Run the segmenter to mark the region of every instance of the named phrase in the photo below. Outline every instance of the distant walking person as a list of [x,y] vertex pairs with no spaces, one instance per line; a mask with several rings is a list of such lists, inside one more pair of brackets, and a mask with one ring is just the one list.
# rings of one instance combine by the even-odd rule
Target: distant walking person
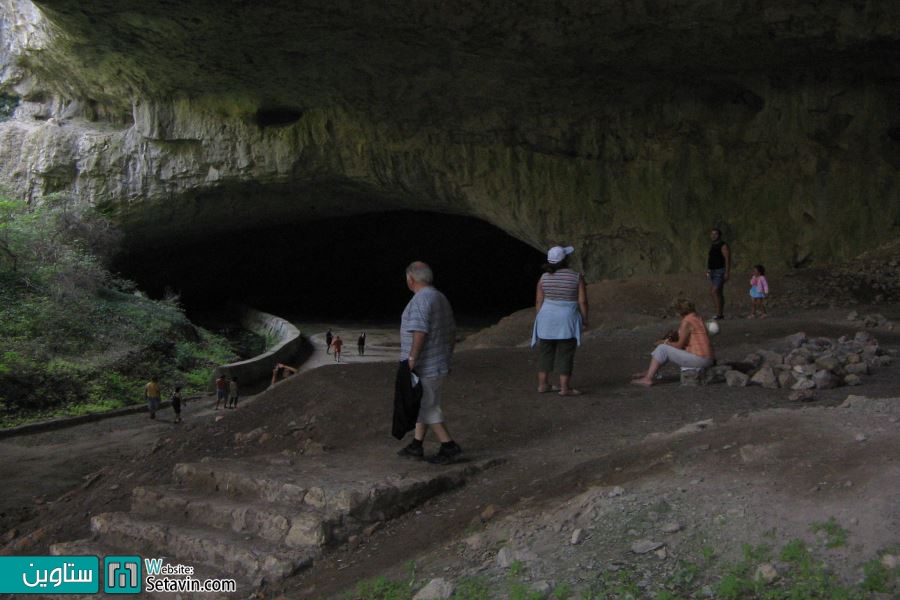
[[228,380],[224,373],[220,373],[215,382],[217,400],[215,410],[218,410],[220,402],[227,406],[228,392]]
[[406,285],[413,295],[402,313],[400,334],[401,338],[400,365],[401,370],[407,366],[419,379],[422,389],[421,405],[416,422],[413,441],[397,453],[401,456],[419,458],[424,457],[423,442],[429,428],[433,430],[441,444],[439,451],[426,460],[434,464],[449,464],[463,451],[453,440],[444,422],[441,399],[443,383],[450,370],[456,330],[451,305],[445,296],[433,286],[433,272],[425,262],[415,261],[406,268]]
[[709,250],[707,265],[707,277],[711,284],[710,291],[715,303],[716,313],[713,318],[717,320],[724,319],[724,285],[730,279],[731,263],[731,254],[729,246],[722,238],[721,229],[713,228],[710,234],[712,243]]
[[181,414],[183,397],[182,399],[181,386],[176,386],[174,391],[171,396],[171,405],[175,416],[174,423],[181,423],[182,421]]
[[750,282],[751,287],[749,293],[752,299],[752,308],[751,313],[747,318],[756,318],[758,310],[760,318],[767,318],[765,303],[765,299],[769,296],[769,288],[765,273],[765,267],[759,264],[754,266]]
[[342,338],[338,334],[334,339],[331,344],[334,355],[334,361],[340,363],[341,361],[341,357],[343,342]]
[[366,334],[364,331],[359,337],[357,342],[358,348],[358,353],[360,356],[364,355],[366,342]]
[[159,410],[161,395],[157,377],[151,376],[149,381],[145,387],[145,396],[148,406],[150,419],[155,419],[158,408]]
[[332,332],[329,327],[326,333],[326,353],[330,355],[330,352],[333,340],[333,336]]
[[[531,346],[539,345],[537,392],[542,393],[557,389],[560,396],[577,396],[582,392],[570,386],[576,348],[581,344],[581,333],[588,323],[588,306],[586,285],[582,274],[575,271],[568,266],[569,256],[574,250],[573,246],[549,248],[543,274],[537,284],[535,305],[536,313],[532,337]],[[559,375],[559,388],[552,387],[548,381],[551,371]]]
[[235,409],[238,401],[239,395],[238,377],[232,377],[229,383],[229,396],[228,403],[226,403],[226,408]]

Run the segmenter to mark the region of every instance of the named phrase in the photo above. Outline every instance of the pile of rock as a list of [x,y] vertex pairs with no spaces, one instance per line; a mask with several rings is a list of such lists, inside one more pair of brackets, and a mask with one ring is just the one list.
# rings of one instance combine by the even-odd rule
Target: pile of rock
[[852,338],[845,336],[835,339],[822,337],[810,339],[803,332],[788,336],[787,341],[790,349],[785,353],[761,349],[747,356],[741,364],[712,368],[710,375],[711,380],[724,379],[729,386],[744,386],[753,384],[774,389],[780,388],[793,390],[791,400],[807,401],[815,398],[814,390],[835,388],[844,385],[854,386],[861,384],[861,376],[869,373],[870,369],[890,365],[892,358],[881,350],[876,339],[868,331],[859,331]]
[[849,313],[846,318],[849,321],[855,325],[870,328],[883,328],[889,330],[893,330],[893,324],[887,318],[882,315],[877,313],[867,314],[863,315],[854,310]]
[[861,255],[843,264],[790,271],[784,273],[777,292],[767,304],[772,307],[800,307],[811,308],[838,305],[894,303],[900,301],[900,242],[893,241],[886,245]]
[[895,258],[886,263],[874,262],[862,262],[858,261],[834,272],[822,280],[822,285],[836,295],[851,297],[862,302],[882,303],[887,302],[896,302],[900,297],[900,261]]

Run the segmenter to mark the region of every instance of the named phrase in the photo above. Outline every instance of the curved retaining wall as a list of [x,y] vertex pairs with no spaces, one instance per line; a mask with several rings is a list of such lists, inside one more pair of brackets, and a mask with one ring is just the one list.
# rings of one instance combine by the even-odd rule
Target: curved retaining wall
[[213,380],[223,373],[230,377],[237,377],[241,383],[252,382],[269,378],[276,363],[281,362],[294,362],[309,353],[310,349],[303,339],[299,330],[290,323],[279,317],[244,306],[241,310],[241,325],[246,329],[267,337],[277,339],[278,343],[266,352],[246,360],[219,366],[214,370]]

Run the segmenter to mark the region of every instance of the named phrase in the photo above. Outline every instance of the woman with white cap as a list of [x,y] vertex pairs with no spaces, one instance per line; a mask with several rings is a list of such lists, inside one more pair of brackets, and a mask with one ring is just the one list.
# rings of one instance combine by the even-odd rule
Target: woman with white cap
[[[567,266],[569,257],[574,251],[573,247],[553,246],[548,252],[544,273],[538,281],[536,293],[536,313],[531,346],[539,345],[538,392],[558,391],[560,396],[571,396],[580,395],[580,391],[571,387],[571,376],[576,348],[581,343],[581,331],[588,325],[588,305],[585,281],[582,275]],[[551,371],[559,374],[559,386],[549,386],[548,379]]]

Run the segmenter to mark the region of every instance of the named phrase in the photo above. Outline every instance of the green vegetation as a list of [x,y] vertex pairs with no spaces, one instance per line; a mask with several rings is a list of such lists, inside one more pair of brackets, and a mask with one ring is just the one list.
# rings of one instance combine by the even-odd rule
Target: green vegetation
[[384,577],[379,577],[374,579],[361,582],[357,585],[355,594],[347,596],[350,598],[358,598],[362,600],[407,600],[413,598],[413,591],[409,581],[396,581],[390,580]]
[[73,206],[64,196],[49,196],[32,205],[0,196],[0,393],[0,426],[6,427],[55,416],[78,415],[143,402],[143,387],[151,374],[159,377],[165,394],[176,384],[183,385],[186,396],[206,389],[214,366],[234,359],[234,353],[225,340],[190,324],[174,297],[155,302],[136,292],[133,283],[113,276],[103,265],[117,242],[117,233],[105,217],[91,210]]
[[629,569],[621,569],[614,571],[601,571],[592,583],[581,594],[580,599],[585,600],[596,600],[618,598],[640,598],[644,596],[638,584],[640,576]]
[[826,548],[838,548],[846,545],[847,537],[847,531],[840,526],[832,516],[827,522],[815,522],[810,525],[810,530],[814,533],[823,533],[826,538]]
[[[559,600],[683,600],[691,598],[712,598],[724,600],[862,600],[881,597],[899,597],[900,568],[890,568],[883,557],[888,554],[895,556],[900,550],[900,545],[885,549],[876,557],[858,566],[860,580],[852,585],[841,581],[829,567],[827,562],[844,560],[828,551],[820,557],[803,540],[793,539],[776,551],[774,534],[766,535],[767,543],[757,545],[743,544],[740,560],[728,563],[716,558],[718,553],[708,546],[702,548],[696,562],[681,560],[664,580],[648,581],[648,574],[633,566],[600,571],[587,583],[558,583],[549,594],[536,588],[527,564],[517,560],[511,564],[504,578],[493,580],[483,577],[466,577],[457,581],[451,600],[487,600],[497,598],[513,600],[540,600],[544,598]],[[415,569],[407,566],[408,577],[399,582],[382,577],[360,583],[354,591],[344,596],[345,600],[395,600],[412,598],[424,582],[416,580]],[[815,533],[823,530],[820,523],[812,523],[811,530]]]
[[480,577],[469,577],[461,580],[454,591],[451,600],[490,600],[493,598],[490,587],[486,580]]

